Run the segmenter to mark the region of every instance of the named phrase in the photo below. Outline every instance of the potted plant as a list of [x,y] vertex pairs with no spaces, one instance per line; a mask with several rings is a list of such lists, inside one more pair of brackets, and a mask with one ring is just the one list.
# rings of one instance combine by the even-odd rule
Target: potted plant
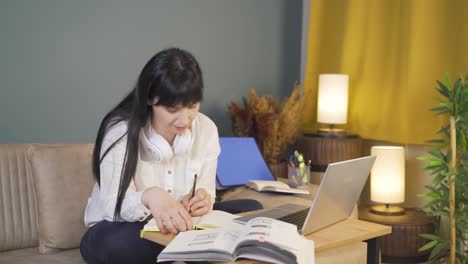
[[280,177],[287,177],[287,165],[280,162],[283,155],[290,144],[294,143],[301,124],[301,118],[304,105],[304,99],[301,86],[296,85],[289,97],[284,99],[282,102],[270,95],[262,96],[258,96],[254,89],[252,90],[248,98],[243,97],[243,106],[232,100],[230,104],[228,111],[232,121],[232,127],[234,135],[242,137],[254,137],[264,158],[275,176]]
[[[435,234],[422,234],[421,237],[431,240],[419,250],[421,251],[432,249],[430,259],[435,260],[445,256],[448,251],[450,263],[468,263],[468,158],[467,142],[468,138],[468,80],[466,76],[458,79],[453,86],[447,76],[444,84],[438,81],[437,90],[441,96],[438,100],[440,106],[430,109],[440,115],[449,115],[449,123],[441,128],[438,132],[442,137],[429,142],[436,145],[428,151],[428,156],[418,158],[428,162],[424,169],[430,171],[432,178],[431,184],[426,187],[428,191],[420,196],[427,198],[429,202],[424,206],[428,209],[428,214],[434,217]],[[449,218],[449,235],[444,237],[441,227],[445,218]]]

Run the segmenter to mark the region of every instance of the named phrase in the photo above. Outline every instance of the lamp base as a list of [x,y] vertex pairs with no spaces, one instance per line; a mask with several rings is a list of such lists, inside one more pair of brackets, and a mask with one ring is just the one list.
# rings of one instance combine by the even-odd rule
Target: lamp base
[[336,128],[332,127],[334,128],[319,128],[319,132],[323,133],[327,133],[338,134],[345,133],[345,130],[340,128]]
[[372,213],[380,215],[393,216],[403,215],[405,214],[405,210],[403,207],[391,205],[385,204],[387,205],[381,205],[371,206],[370,211]]
[[345,134],[345,130],[342,128],[337,128],[335,124],[327,124],[327,127],[320,127],[318,130],[319,133],[324,134]]

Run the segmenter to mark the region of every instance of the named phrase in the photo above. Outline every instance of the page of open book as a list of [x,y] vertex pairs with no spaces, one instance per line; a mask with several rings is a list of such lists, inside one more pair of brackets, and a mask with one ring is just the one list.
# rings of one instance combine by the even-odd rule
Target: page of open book
[[[248,222],[241,235],[235,244],[238,245],[246,241],[254,241],[258,244],[263,243],[270,243],[277,246],[279,248],[293,253],[296,257],[299,264],[305,263],[309,264],[314,262],[314,245],[313,241],[305,238],[299,234],[295,225],[269,218],[263,217],[259,217],[253,219]],[[257,254],[253,253],[252,255],[248,254],[243,254],[242,257],[259,259]],[[268,257],[264,261],[271,261]]]
[[[241,224],[231,221],[239,216],[218,210],[214,210],[203,216],[199,217],[192,217],[192,225],[194,229],[204,229],[226,227],[232,227],[241,226]],[[159,228],[154,218],[152,218],[143,228],[142,232],[160,232]]]
[[[167,260],[183,259],[216,260],[233,260],[233,256],[232,254],[235,247],[234,243],[235,243],[242,232],[242,228],[221,228],[219,229],[212,229],[182,232],[177,235],[158,257],[158,261]],[[197,252],[202,253],[203,256],[199,254],[195,255]],[[213,252],[220,252],[220,254],[216,254]],[[184,257],[182,253],[187,253]],[[193,256],[189,256],[189,251],[190,253]]]
[[249,181],[248,185],[252,184],[257,185],[259,189],[261,189],[267,186],[275,187],[276,188],[282,188],[286,189],[290,188],[287,184],[280,181],[268,181],[257,180],[253,181]]
[[290,186],[283,182],[279,181],[269,181],[256,180],[252,181],[248,181],[247,186],[254,189],[258,191],[266,191],[281,192],[286,193],[305,194],[309,194],[310,192],[309,191],[305,189],[291,188]]
[[281,264],[290,264],[294,263],[303,264],[314,264],[314,242],[299,235],[295,226],[269,218],[260,217],[251,220],[244,226],[193,231],[182,232],[177,235],[166,248],[162,251],[158,257],[158,261],[171,261],[176,260],[191,261],[203,261],[207,260],[216,261],[230,261],[240,257],[265,261]]
[[216,210],[214,210],[209,213],[199,218],[196,224],[193,225],[195,225],[197,229],[207,229],[211,228],[232,227],[243,227],[241,226],[243,225],[233,221],[233,219],[240,217],[239,216],[222,211]]

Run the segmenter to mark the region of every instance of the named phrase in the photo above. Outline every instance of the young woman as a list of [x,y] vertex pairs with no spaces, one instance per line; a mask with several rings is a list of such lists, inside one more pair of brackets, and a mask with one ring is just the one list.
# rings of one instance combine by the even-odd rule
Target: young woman
[[[215,194],[215,179],[217,160],[220,150],[217,128],[209,118],[198,112],[203,95],[203,81],[201,69],[193,56],[186,51],[174,47],[160,52],[150,59],[141,72],[135,87],[118,105],[105,116],[101,123],[96,140],[93,156],[93,172],[97,181],[87,205],[85,213],[85,223],[89,228],[83,237],[81,243],[81,254],[87,263],[155,263],[157,256],[162,249],[160,245],[140,238],[139,234],[148,216],[154,217],[162,233],[175,233],[192,229],[191,216],[202,216],[212,210]],[[196,179],[196,194],[192,197],[191,192]]]

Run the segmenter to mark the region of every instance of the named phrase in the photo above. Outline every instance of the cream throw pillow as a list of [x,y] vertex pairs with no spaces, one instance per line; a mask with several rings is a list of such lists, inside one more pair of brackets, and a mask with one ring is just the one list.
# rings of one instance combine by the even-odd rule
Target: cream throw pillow
[[93,187],[94,181],[91,166],[91,161],[93,144],[78,144],[56,145],[51,144],[49,145],[35,145],[30,149],[28,154],[30,162],[37,207],[38,230],[39,236],[39,253],[46,254],[62,249],[69,249],[79,247],[81,238],[86,230],[84,223],[84,210]]

